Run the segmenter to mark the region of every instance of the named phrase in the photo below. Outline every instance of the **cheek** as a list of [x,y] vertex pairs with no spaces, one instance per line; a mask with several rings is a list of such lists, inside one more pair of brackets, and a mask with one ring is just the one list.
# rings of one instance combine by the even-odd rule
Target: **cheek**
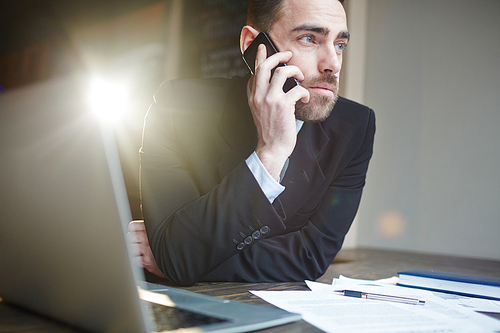
[[303,75],[307,78],[311,76],[317,75],[317,65],[315,57],[311,56],[312,55],[304,56],[297,55],[299,56],[294,55],[288,64],[291,65],[297,66],[301,71]]

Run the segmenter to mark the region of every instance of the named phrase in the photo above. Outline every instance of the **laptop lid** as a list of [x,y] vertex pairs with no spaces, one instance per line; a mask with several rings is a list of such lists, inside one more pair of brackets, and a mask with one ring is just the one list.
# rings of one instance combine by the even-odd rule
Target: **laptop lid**
[[[259,329],[298,320],[301,316],[277,309],[235,302],[144,282],[142,271],[135,265],[131,264],[125,238],[126,228],[131,219],[130,209],[112,129],[102,123],[87,109],[86,82],[76,78],[66,78],[2,94],[0,99],[0,296],[5,300],[58,320],[92,331],[127,332],[143,332],[157,330],[152,314],[164,314],[164,306],[174,305],[176,309],[166,321],[189,321],[179,327],[195,327],[205,330],[236,332]],[[155,303],[153,307],[139,300],[138,285],[143,297]],[[148,290],[163,294],[163,298],[150,294]],[[169,323],[166,327],[177,328]]]
[[84,83],[77,78],[65,78],[0,94],[0,268],[0,297],[21,306],[67,323],[93,331],[131,331],[144,332],[146,326],[136,289],[136,282],[139,272],[130,265],[121,223],[126,224],[132,220],[116,149],[113,145],[112,133],[102,130],[96,117],[88,111]]

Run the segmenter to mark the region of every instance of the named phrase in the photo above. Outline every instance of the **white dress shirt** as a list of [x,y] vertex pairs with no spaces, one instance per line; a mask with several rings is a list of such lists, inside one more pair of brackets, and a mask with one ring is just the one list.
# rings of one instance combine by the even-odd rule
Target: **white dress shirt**
[[[272,203],[278,195],[280,195],[286,188],[282,185],[271,176],[260,160],[255,151],[246,159],[247,165],[257,181],[259,185],[270,202]],[[296,120],[296,133],[298,134],[304,122],[300,120]]]

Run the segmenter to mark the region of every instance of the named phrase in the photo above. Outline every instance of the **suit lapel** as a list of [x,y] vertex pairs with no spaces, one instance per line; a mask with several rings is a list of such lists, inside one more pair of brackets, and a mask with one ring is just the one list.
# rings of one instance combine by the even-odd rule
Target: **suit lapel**
[[318,156],[323,149],[330,140],[324,131],[321,123],[305,123],[299,134],[296,146],[290,158],[289,167],[283,179],[282,183],[286,188],[284,192],[278,197],[284,211],[284,217],[288,218],[294,215],[315,191],[325,180],[325,175],[318,161]]
[[[274,203],[279,207],[284,210],[284,217],[291,217],[296,213],[326,179],[317,157],[330,140],[320,123],[304,123],[298,137],[297,144],[290,158],[289,167],[281,183],[287,188]],[[246,93],[246,80],[239,80],[228,91],[227,99],[224,110],[221,116],[219,131],[226,144],[224,157],[219,163],[219,171],[222,178],[248,157],[255,149],[257,141],[257,133],[248,104]]]

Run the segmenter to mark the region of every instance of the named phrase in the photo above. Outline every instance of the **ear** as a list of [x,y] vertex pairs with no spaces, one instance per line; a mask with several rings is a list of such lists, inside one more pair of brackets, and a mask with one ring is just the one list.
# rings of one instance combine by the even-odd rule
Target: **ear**
[[257,30],[250,26],[244,26],[241,32],[240,37],[240,49],[242,53],[246,50],[251,43],[259,33]]

